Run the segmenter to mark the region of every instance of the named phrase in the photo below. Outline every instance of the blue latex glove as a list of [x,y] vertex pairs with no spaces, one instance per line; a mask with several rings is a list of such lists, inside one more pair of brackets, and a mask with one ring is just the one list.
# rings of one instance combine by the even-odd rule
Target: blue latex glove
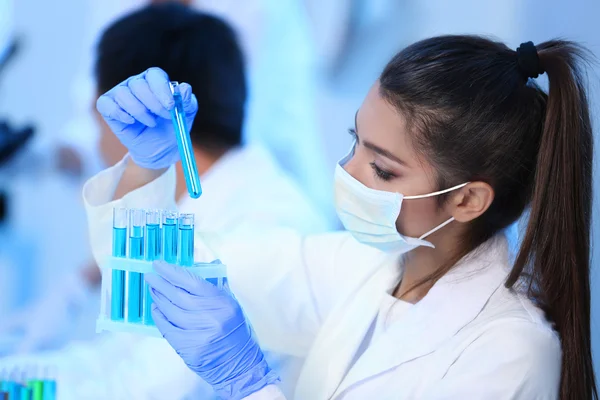
[[[179,155],[176,138],[171,119],[170,111],[174,108],[174,101],[170,88],[168,75],[159,68],[150,68],[144,72],[129,78],[98,98],[96,106],[98,111],[121,142],[129,151],[133,161],[138,165],[145,168],[156,169],[166,168],[178,161]],[[180,87],[187,126],[190,130],[199,105],[189,84],[181,83]]]
[[152,313],[156,325],[164,337],[176,351],[188,366],[192,370],[212,386],[219,398],[230,399],[241,399],[280,379],[269,367],[259,346],[252,335],[250,327],[243,314],[241,307],[231,295],[192,273],[185,268],[155,261],[154,268],[157,274],[148,274],[144,277],[151,288],[151,295],[154,301]]

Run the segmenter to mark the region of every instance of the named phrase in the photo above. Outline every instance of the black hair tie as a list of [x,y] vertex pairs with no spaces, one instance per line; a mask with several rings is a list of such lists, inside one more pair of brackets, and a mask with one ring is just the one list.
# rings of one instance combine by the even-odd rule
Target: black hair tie
[[540,63],[538,54],[537,49],[533,43],[534,42],[529,41],[521,44],[516,50],[517,56],[517,62],[519,70],[523,73],[526,78],[537,78],[541,74],[545,72]]

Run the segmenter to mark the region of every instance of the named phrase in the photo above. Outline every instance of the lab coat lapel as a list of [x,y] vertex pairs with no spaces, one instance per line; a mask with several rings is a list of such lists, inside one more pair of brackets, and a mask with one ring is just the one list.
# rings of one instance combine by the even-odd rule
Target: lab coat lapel
[[400,269],[396,260],[389,259],[376,270],[367,272],[372,276],[366,276],[361,285],[355,288],[342,303],[338,305],[329,318],[324,324],[306,360],[299,378],[295,395],[295,400],[304,400],[327,399],[331,397],[347,372],[357,351],[376,316],[385,291],[388,287],[398,281],[400,274]]
[[494,291],[504,282],[507,275],[506,265],[507,249],[505,239],[501,237],[491,240],[482,251],[464,260],[438,282],[423,299],[408,310],[406,314],[386,331],[374,339],[370,346],[354,365],[335,392],[334,397],[341,394],[352,386],[362,381],[432,352],[441,344],[456,333],[478,315]]

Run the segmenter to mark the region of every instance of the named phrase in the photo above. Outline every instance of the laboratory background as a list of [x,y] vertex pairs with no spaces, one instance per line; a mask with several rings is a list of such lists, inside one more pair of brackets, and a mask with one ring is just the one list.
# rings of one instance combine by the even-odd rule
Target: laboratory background
[[[27,333],[0,333],[0,356],[60,348],[74,341],[89,341],[95,338],[95,320],[98,315],[99,289],[80,286],[74,277],[93,264],[81,192],[84,181],[107,166],[99,152],[99,120],[95,113],[95,91],[93,69],[95,45],[104,28],[120,17],[153,1],[149,0],[0,0],[0,329],[18,319],[30,328]],[[249,98],[243,141],[261,144],[298,184],[329,223],[329,229],[341,229],[334,212],[332,187],[334,168],[352,142],[346,131],[354,125],[354,113],[391,54],[417,40],[439,34],[470,33],[495,37],[514,48],[526,41],[537,43],[557,37],[579,41],[596,55],[588,75],[595,132],[596,156],[599,150],[600,96],[600,30],[597,19],[600,14],[599,0],[496,0],[492,1],[460,0],[189,0],[182,3],[219,15],[233,26],[242,45],[248,69]],[[592,284],[592,335],[595,369],[600,371],[600,197],[596,196],[593,209]],[[594,187],[600,189],[599,156],[595,158]],[[518,243],[518,226],[508,231],[513,244]]]

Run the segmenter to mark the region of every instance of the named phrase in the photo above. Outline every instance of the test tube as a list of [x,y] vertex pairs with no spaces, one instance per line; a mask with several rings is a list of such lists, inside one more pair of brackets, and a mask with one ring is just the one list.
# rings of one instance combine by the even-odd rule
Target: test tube
[[[115,257],[125,258],[126,256],[128,213],[126,208],[115,208],[113,211],[113,231],[112,254]],[[121,322],[124,318],[125,302],[125,271],[112,269],[111,297],[111,308],[110,319]]]
[[27,385],[31,392],[31,400],[45,400],[44,395],[44,380],[34,379],[33,380],[29,380]]
[[2,400],[2,394],[5,393],[8,398],[8,391],[9,383],[8,379],[9,379],[8,375],[8,371],[4,370],[3,369],[0,373],[0,400]]
[[193,266],[194,260],[194,214],[181,214],[179,217],[178,229],[179,233],[178,242],[179,242],[178,255],[178,264],[184,266]]
[[13,381],[8,381],[6,385],[6,392],[8,393],[8,397],[10,400],[15,399],[20,399],[20,389],[21,387],[17,382]]
[[171,264],[177,264],[177,213],[168,211],[163,213],[162,222],[162,229],[163,233],[162,238],[162,252],[163,260]]
[[43,379],[43,400],[56,400],[57,386],[55,378],[57,373],[52,369],[50,367],[46,367],[45,372]]
[[[144,234],[146,218],[144,210],[138,209],[131,209],[130,214],[129,252],[129,258],[143,260],[144,258]],[[143,310],[142,298],[143,284],[142,274],[138,272],[128,272],[128,288],[127,311],[127,322],[140,322],[142,318]]]
[[7,387],[5,391],[8,392],[8,397],[10,400],[15,399],[20,400],[21,390],[22,386],[20,384],[20,371],[17,367],[11,371],[8,381]]
[[172,120],[178,145],[182,167],[189,195],[193,198],[199,198],[202,192],[191,141],[189,133],[186,124],[182,98],[178,82],[172,81],[169,85],[174,98],[175,105],[171,113]]
[[146,213],[146,217],[145,258],[148,261],[153,261],[159,259],[160,255],[159,245],[160,245],[160,210],[147,210]]
[[[161,215],[159,210],[150,210],[146,212],[146,260],[148,261],[152,261],[160,259],[160,221]],[[144,305],[143,322],[147,325],[154,325],[151,312],[152,299],[150,293],[150,286],[144,281],[144,296],[143,301]]]

